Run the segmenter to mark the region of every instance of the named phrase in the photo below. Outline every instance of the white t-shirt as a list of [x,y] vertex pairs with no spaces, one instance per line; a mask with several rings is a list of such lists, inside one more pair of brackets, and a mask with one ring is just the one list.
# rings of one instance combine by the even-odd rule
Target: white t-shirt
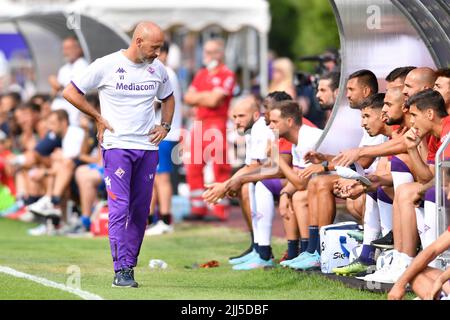
[[[366,130],[363,130],[364,132],[360,142],[359,147],[368,146],[373,146],[381,144],[387,141],[388,141],[389,138],[381,134],[376,136],[372,137],[368,134]],[[375,172],[379,160],[379,156],[373,162],[369,168],[363,170],[365,174],[370,174],[374,172]]]
[[85,133],[84,130],[79,127],[70,125],[65,135],[62,140],[62,150],[64,158],[75,158],[80,155],[81,149],[83,142]]
[[[171,124],[171,129],[164,140],[167,141],[174,141],[176,142],[180,140],[182,121],[182,110],[181,89],[176,73],[169,67],[166,66],[166,70],[169,77],[170,83],[173,89],[173,93],[175,102],[175,108]],[[161,123],[161,110],[156,111],[156,123],[159,124]]]
[[150,143],[149,131],[155,126],[155,114],[153,106],[154,99],[164,100],[171,95],[173,91],[164,65],[156,58],[151,64],[147,63],[135,64],[124,55],[123,49],[96,60],[79,76],[73,79],[73,83],[83,94],[93,88],[98,88],[102,115],[114,129],[114,133],[105,129],[102,147],[106,149],[116,148],[123,149],[157,150],[158,146]]
[[270,142],[274,140],[274,135],[272,131],[266,124],[264,117],[260,117],[253,125],[249,131],[251,131],[245,135],[246,145],[246,151],[245,164],[250,165],[253,160],[263,160],[267,159],[267,147]]
[[304,157],[306,153],[314,149],[315,146],[320,138],[322,134],[323,130],[305,125],[301,125],[298,135],[298,140],[297,145],[292,144],[292,158],[293,166],[297,167],[304,168],[310,165],[305,163]]
[[[83,72],[88,66],[87,61],[83,57],[79,57],[74,63],[67,63],[60,68],[57,76],[57,80],[60,85],[64,87],[68,85],[72,79]],[[66,110],[69,116],[69,121],[70,125],[78,126],[79,124],[80,111],[61,96],[57,96],[53,101],[51,107],[52,110],[56,110],[61,109]]]

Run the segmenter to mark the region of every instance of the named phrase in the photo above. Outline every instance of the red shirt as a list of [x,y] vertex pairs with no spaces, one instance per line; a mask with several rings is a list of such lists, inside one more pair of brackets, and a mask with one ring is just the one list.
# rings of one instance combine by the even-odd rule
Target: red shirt
[[[436,137],[431,135],[428,141],[428,158],[427,156],[428,163],[434,163],[436,154],[438,150],[441,145],[445,140],[450,131],[450,116],[447,116],[441,120],[442,128],[440,138],[436,138]],[[450,148],[448,148],[444,150],[444,157],[449,159],[450,155]]]
[[232,93],[236,82],[234,73],[224,65],[218,66],[217,72],[211,73],[205,68],[200,69],[195,76],[191,84],[198,92],[207,91],[211,91],[214,89],[218,88],[224,92],[226,96],[221,105],[214,108],[210,108],[199,105],[196,106],[196,117],[198,120],[212,118],[221,118],[225,121],[228,116],[228,110],[232,96]]
[[309,120],[308,119],[303,117],[302,119],[302,123],[308,126],[312,127],[317,128],[317,126]]
[[284,138],[279,138],[278,143],[279,149],[279,153],[282,154],[291,154],[292,150],[292,143],[287,140]]

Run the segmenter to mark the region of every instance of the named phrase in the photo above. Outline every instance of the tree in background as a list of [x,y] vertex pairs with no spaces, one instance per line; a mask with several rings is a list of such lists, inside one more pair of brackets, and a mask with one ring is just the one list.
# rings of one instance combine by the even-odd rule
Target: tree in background
[[[329,0],[269,0],[271,14],[272,18],[271,29],[269,35],[269,46],[280,56],[287,56],[295,61],[297,57],[304,55],[313,55],[320,54],[326,49],[332,47],[339,48],[339,35],[334,15]],[[305,68],[309,69],[306,63]]]

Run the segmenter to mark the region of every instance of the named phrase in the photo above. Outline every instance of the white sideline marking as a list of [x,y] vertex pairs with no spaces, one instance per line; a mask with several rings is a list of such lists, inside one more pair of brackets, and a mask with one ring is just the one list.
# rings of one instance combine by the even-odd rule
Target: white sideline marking
[[9,267],[0,266],[0,272],[10,275],[14,276],[14,277],[26,279],[40,284],[45,286],[54,288],[74,294],[80,297],[85,300],[103,300],[103,298],[99,296],[83,290],[70,287],[63,284],[57,283],[47,279],[28,274],[18,271]]

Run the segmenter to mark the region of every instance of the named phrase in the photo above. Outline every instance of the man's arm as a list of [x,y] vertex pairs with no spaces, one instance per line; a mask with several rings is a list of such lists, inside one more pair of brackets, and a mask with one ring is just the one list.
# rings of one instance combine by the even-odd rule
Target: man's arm
[[109,124],[93,106],[88,102],[83,94],[70,82],[66,87],[63,92],[63,97],[74,106],[82,112],[90,116],[95,120],[97,127],[97,137],[100,144],[103,142],[103,138],[104,132],[107,129],[114,133],[114,130]]
[[[162,100],[161,107],[161,124],[165,122],[166,123],[171,124],[175,106],[175,99],[172,93],[170,96]],[[150,130],[149,134],[151,137],[150,142],[157,145],[167,136],[168,132],[165,128],[160,125],[158,125]]]
[[399,136],[388,141],[378,145],[372,146],[366,146],[352,149],[342,152],[333,159],[334,164],[338,166],[348,166],[355,162],[364,157],[369,158],[375,158],[381,156],[389,156],[407,152],[407,149],[403,136]]
[[389,293],[388,298],[393,300],[402,299],[405,293],[405,289],[406,285],[412,281],[415,277],[427,267],[430,262],[434,260],[437,256],[446,250],[450,247],[450,232],[446,231],[445,233],[440,236],[437,240],[419,254],[413,261],[393,287]]
[[429,165],[425,163],[419,153],[418,149],[419,143],[420,145],[422,139],[418,135],[417,137],[416,131],[412,127],[404,136],[404,140],[407,147],[407,152],[411,159],[412,170],[418,182],[424,184],[428,182],[434,178],[434,170],[432,171]]
[[202,91],[200,92],[191,86],[186,93],[184,97],[184,102],[189,105],[194,106],[200,105],[206,107],[211,108],[215,108],[221,105],[223,101],[226,97],[225,91],[216,88],[211,91]]

